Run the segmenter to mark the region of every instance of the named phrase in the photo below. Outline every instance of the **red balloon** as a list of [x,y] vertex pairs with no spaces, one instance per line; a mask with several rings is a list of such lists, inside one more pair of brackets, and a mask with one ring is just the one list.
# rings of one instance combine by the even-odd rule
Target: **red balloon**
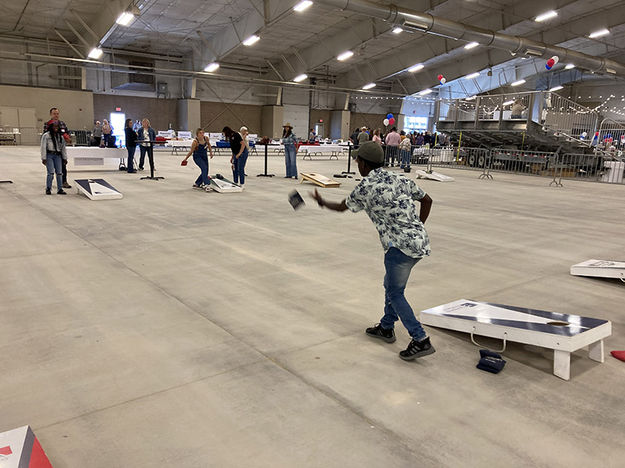
[[441,75],[440,73],[437,78],[439,82],[440,80],[441,82],[441,80],[443,77],[442,73]]
[[389,118],[389,123],[390,125],[394,125],[395,123],[395,118],[391,118],[390,120]]
[[555,60],[552,58],[550,58],[547,62],[547,64],[550,68],[554,66],[555,64]]

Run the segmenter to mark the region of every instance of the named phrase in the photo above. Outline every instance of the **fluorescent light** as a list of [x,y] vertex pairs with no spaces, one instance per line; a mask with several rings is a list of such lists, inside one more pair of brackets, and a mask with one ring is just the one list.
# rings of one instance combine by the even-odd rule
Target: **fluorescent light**
[[95,47],[89,52],[88,57],[93,59],[97,59],[101,57],[103,53],[102,49]]
[[342,53],[337,56],[337,60],[342,61],[346,60],[350,58],[354,55],[354,52],[348,50]]
[[477,96],[474,95],[466,98],[465,99],[466,101],[470,101],[475,100]]
[[216,71],[219,67],[220,66],[218,63],[214,62],[212,62],[205,67],[204,71],[208,72],[212,72]]
[[575,68],[575,65],[573,64],[567,64],[565,67],[566,70],[569,70]]
[[514,104],[515,100],[509,100],[511,101],[507,101],[503,103],[503,106],[506,106]]
[[304,0],[296,4],[293,8],[293,10],[297,12],[301,12],[305,10],[310,7],[313,3],[311,0]]
[[478,42],[470,42],[463,47],[468,50],[469,50],[474,48],[480,45],[479,44]]
[[593,38],[592,39],[604,36],[610,34],[610,31],[607,29],[605,28],[594,32],[589,35],[589,38]]
[[477,77],[481,75],[480,74],[479,72],[475,72],[463,77],[466,79],[472,79]]
[[549,91],[552,92],[558,91],[563,89],[563,86],[557,85],[559,86],[556,86],[550,89]]
[[260,37],[256,35],[252,35],[242,42],[243,45],[247,46],[251,46],[260,40]]
[[422,64],[417,64],[408,69],[408,71],[412,73],[422,70],[424,67],[424,65]]
[[536,17],[535,20],[537,22],[542,22],[555,17],[559,14],[556,11],[552,10],[549,11],[544,13]]
[[368,83],[361,88],[364,90],[366,90],[374,88],[377,85],[374,83]]
[[301,74],[292,79],[294,80],[293,81],[298,83],[307,79],[308,77],[308,75],[306,74]]
[[401,27],[397,26],[398,27],[394,27],[392,31],[394,34],[398,34],[402,32],[404,30]]
[[429,94],[433,91],[430,89],[426,89],[421,91],[417,94],[420,96],[424,96]]
[[117,19],[116,18],[116,23],[125,26],[127,26],[134,18],[135,17],[133,13],[126,11],[122,13],[121,13]]
[[526,80],[522,79],[517,81],[516,81],[512,83],[511,82],[511,86],[518,86],[523,84],[526,83]]

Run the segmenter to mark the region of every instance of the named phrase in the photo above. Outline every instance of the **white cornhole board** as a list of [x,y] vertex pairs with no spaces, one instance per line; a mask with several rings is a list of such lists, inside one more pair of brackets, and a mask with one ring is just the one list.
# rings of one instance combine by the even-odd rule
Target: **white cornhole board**
[[103,200],[120,199],[124,197],[120,192],[103,179],[75,179],[74,181],[76,184],[78,193],[82,193],[91,200]]
[[19,428],[0,433],[0,468],[53,468],[40,444],[38,440],[29,426],[24,426]]
[[581,263],[571,266],[570,271],[571,275],[592,277],[613,278],[618,278],[625,282],[625,262],[592,259]]
[[554,350],[554,374],[565,380],[570,379],[570,353],[587,346],[589,347],[589,359],[604,363],[604,350],[603,339],[611,335],[611,322],[605,320],[504,305],[485,303],[461,299],[453,302],[422,311],[421,322],[426,325],[495,338],[542,347]]
[[418,179],[422,179],[420,178],[444,182],[449,182],[454,181],[454,178],[434,171],[430,172],[432,173],[422,170],[415,170]]
[[226,179],[220,179],[211,177],[210,186],[213,190],[219,193],[232,193],[241,192],[244,190],[240,186]]

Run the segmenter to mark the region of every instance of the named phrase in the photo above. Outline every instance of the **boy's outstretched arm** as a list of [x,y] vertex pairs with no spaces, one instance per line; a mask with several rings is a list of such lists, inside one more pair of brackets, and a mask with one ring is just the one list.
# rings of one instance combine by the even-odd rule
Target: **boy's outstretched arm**
[[340,203],[332,202],[327,201],[322,198],[317,189],[315,189],[311,195],[317,202],[320,207],[326,207],[329,209],[340,212],[346,211],[348,209],[345,200],[341,201]]

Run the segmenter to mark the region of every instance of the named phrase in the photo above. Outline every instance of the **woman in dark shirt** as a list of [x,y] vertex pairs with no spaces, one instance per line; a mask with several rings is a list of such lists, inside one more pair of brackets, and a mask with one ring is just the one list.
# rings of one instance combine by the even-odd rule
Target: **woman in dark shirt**
[[229,127],[224,127],[222,131],[228,141],[229,141],[232,154],[231,162],[233,171],[234,183],[241,186],[244,182],[244,168],[245,162],[240,159],[246,147],[240,134],[234,131]]
[[137,142],[137,135],[133,128],[133,124],[131,119],[126,119],[125,124],[125,138],[128,155],[127,172],[130,173],[137,173],[133,166],[133,160],[136,148]]

